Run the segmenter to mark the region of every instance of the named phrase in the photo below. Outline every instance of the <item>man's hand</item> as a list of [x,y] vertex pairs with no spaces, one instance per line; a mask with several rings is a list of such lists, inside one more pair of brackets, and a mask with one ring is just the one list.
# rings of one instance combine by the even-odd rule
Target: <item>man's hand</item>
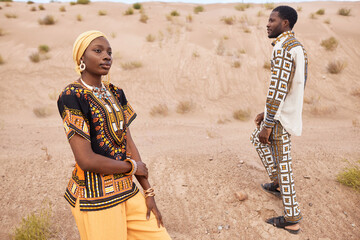
[[269,138],[272,130],[272,128],[263,127],[258,136],[259,140],[262,144],[270,144]]
[[261,113],[256,116],[256,117],[254,121],[258,129],[259,127],[260,129],[260,125],[264,118],[264,112]]

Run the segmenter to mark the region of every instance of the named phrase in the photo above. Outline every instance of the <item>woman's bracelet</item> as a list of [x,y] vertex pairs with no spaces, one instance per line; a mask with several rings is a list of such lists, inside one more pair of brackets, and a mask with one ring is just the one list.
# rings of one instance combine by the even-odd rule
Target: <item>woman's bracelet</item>
[[154,189],[150,187],[149,189],[145,190],[144,189],[145,198],[155,196]]
[[125,160],[125,162],[129,162],[131,164],[131,168],[130,172],[124,174],[127,175],[135,175],[135,174],[137,170],[137,164],[135,160],[131,159],[129,159],[129,158]]

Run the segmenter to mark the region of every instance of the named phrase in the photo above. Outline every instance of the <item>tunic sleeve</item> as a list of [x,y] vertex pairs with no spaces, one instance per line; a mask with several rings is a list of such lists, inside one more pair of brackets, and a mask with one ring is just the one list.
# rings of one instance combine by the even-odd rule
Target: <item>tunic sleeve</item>
[[72,136],[76,133],[78,134],[90,142],[90,131],[89,122],[86,116],[88,115],[89,109],[89,105],[85,98],[84,93],[77,88],[69,86],[60,94],[57,104],[58,104],[58,108],[60,115],[62,118],[64,127],[68,140],[70,140]]
[[133,108],[131,106],[126,98],[125,94],[124,94],[123,90],[111,84],[110,85],[110,89],[112,90],[116,97],[123,109],[124,113],[125,122],[126,126],[129,126],[134,119],[135,119],[137,115]]

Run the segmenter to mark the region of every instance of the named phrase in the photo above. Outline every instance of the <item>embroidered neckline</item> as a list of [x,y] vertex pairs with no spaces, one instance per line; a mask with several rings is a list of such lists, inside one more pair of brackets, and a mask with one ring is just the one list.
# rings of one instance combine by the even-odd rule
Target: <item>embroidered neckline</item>
[[277,37],[271,44],[273,45],[271,46],[275,46],[282,38],[287,37],[294,37],[295,33],[291,30],[284,32]]

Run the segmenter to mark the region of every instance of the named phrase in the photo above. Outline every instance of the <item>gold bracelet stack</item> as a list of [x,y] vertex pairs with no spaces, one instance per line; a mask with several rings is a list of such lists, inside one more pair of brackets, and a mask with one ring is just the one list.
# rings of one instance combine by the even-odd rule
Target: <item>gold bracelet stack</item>
[[131,164],[131,168],[130,172],[124,174],[127,175],[135,175],[135,174],[137,170],[137,164],[135,160],[131,159],[129,159],[129,158],[125,160],[125,162],[129,162]]
[[148,188],[150,189],[144,190],[145,198],[150,197],[151,197],[155,196],[154,189],[152,188]]

